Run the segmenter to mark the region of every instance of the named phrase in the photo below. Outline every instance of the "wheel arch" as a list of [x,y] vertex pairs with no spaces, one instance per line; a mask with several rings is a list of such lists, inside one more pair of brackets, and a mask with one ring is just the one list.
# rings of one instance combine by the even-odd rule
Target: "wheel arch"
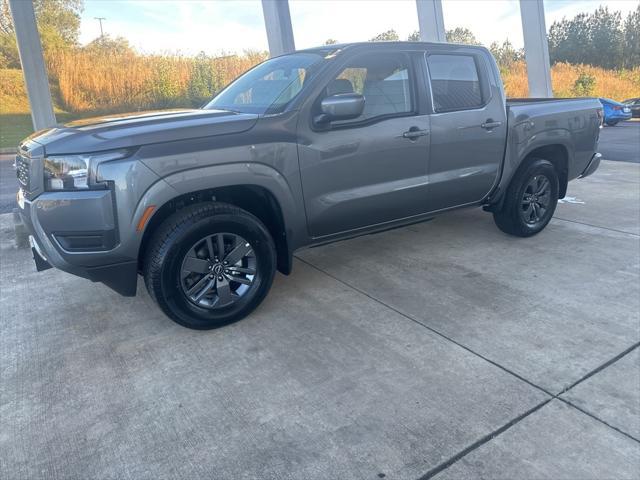
[[301,197],[300,185],[294,181],[290,184],[285,176],[270,165],[254,162],[219,164],[179,171],[163,178],[150,187],[140,199],[135,212],[132,217],[132,225],[137,225],[147,209],[153,207],[153,212],[145,225],[136,234],[137,249],[134,253],[139,260],[152,232],[167,216],[183,206],[199,202],[218,201],[229,203],[244,209],[261,219],[271,233],[276,244],[277,262],[278,270],[285,274],[290,273],[292,267],[293,251],[298,247],[305,244],[306,218]]
[[527,153],[518,169],[518,171],[526,166],[532,159],[539,158],[546,160],[552,163],[558,175],[559,184],[558,187],[558,198],[561,199],[565,197],[568,186],[569,166],[569,155],[567,147],[562,144],[551,144],[536,148]]
[[565,144],[558,143],[534,147],[523,153],[521,161],[517,164],[517,168],[513,168],[507,176],[501,180],[500,184],[496,192],[494,192],[488,202],[483,208],[487,211],[498,211],[502,208],[507,189],[513,180],[521,170],[527,167],[534,159],[539,158],[547,160],[553,164],[558,174],[559,185],[558,186],[558,199],[564,198],[568,185],[569,150]]
[[282,208],[278,200],[273,193],[263,186],[252,184],[237,184],[208,188],[177,195],[156,207],[145,225],[139,247],[138,268],[142,272],[142,264],[143,254],[156,230],[172,214],[188,206],[200,203],[215,201],[228,203],[243,209],[254,215],[262,221],[270,232],[276,246],[277,262],[278,271],[284,274],[289,274],[292,267],[292,253]]

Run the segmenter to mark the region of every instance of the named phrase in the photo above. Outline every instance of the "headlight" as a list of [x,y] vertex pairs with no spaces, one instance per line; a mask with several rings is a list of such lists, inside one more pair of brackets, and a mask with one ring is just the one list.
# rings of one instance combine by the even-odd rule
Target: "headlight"
[[131,154],[130,150],[118,150],[108,152],[88,154],[52,156],[45,157],[44,162],[44,182],[45,190],[65,190],[88,189],[91,183],[89,178],[92,166],[104,161],[116,160],[124,158]]

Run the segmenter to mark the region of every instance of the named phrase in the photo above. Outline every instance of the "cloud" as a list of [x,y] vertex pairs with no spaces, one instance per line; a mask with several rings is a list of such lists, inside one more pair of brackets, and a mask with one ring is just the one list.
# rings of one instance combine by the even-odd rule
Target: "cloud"
[[[246,49],[267,50],[268,46],[260,0],[208,0],[203,1],[169,0],[162,1],[140,0],[87,1],[82,18],[81,42],[86,43],[99,36],[99,23],[93,18],[98,16],[107,17],[104,23],[105,32],[113,36],[124,36],[134,47],[143,52],[180,51],[189,55],[204,51],[210,54],[225,52],[240,52]],[[418,29],[416,6],[415,0],[289,0],[296,47],[303,48],[320,45],[330,38],[343,42],[364,41],[384,31],[394,28],[402,40]],[[443,11],[446,28],[467,27],[485,45],[508,38],[517,48],[523,45],[519,0],[443,0]],[[592,12],[603,2],[612,10],[621,10],[624,15],[636,8],[639,2],[632,0],[545,0],[547,29],[554,21],[585,11]]]
[[99,16],[106,17],[104,24],[105,33],[115,37],[120,36],[127,38],[132,45],[141,52],[181,52],[188,55],[194,55],[202,51],[211,54],[226,52],[238,52],[248,49],[268,49],[266,33],[259,0],[245,1],[131,1],[109,2],[86,2],[82,18],[80,43],[87,43],[100,35],[99,23],[93,18]]

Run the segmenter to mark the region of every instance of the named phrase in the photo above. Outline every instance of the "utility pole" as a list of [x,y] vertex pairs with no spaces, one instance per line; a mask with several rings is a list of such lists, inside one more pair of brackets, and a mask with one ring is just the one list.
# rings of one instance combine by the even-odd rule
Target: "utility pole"
[[56,124],[46,69],[44,62],[40,37],[37,29],[34,9],[32,1],[8,0],[15,30],[19,54],[30,106],[34,130],[39,130],[50,127]]
[[94,17],[94,19],[98,20],[100,25],[101,39],[104,39],[103,26],[102,21],[107,19],[105,18],[107,17]]

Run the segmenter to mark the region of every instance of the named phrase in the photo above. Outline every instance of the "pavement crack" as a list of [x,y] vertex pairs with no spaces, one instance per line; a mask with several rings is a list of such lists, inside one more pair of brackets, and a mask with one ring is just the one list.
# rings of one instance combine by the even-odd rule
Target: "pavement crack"
[[572,402],[568,400],[561,397],[556,397],[557,399],[581,412],[582,413],[599,422],[616,431],[621,434],[638,443],[640,443],[640,439],[639,439],[628,433],[614,426],[598,417],[594,414],[578,406]]
[[587,226],[591,227],[610,231],[622,234],[629,235],[636,237],[640,237],[640,235],[632,232],[621,230],[609,227],[582,222],[554,216],[552,220],[557,220]]
[[346,286],[351,289],[361,294],[391,310],[405,318],[417,324],[431,332],[452,343],[479,358],[485,361],[548,395],[551,397],[556,397],[553,393],[525,378],[511,370],[457,341],[406,313],[390,305],[355,286],[326,271],[310,262],[301,258],[296,255],[295,257],[300,261]]
[[445,461],[441,463],[419,478],[419,480],[427,480],[449,467],[473,451],[502,433],[555,399],[559,400],[597,421],[609,427],[636,442],[640,441],[631,435],[609,424],[595,415],[584,410],[560,396],[622,358],[640,346],[640,342],[635,343],[623,351],[589,372],[566,388],[555,394],[536,384],[494,361],[477,352],[407,314],[319,267],[310,262],[295,255],[296,259],[351,289],[361,294],[398,314],[459,347],[548,395],[549,398],[478,440]]
[[564,389],[554,396],[558,397],[572,389],[579,384],[583,382],[599,372],[603,370],[612,364],[616,362],[640,346],[640,341],[635,343],[620,353],[594,369],[569,386]]
[[549,398],[540,403],[522,414],[514,418],[510,421],[499,428],[484,436],[463,450],[454,455],[444,462],[440,463],[418,479],[419,480],[426,480],[430,479],[439,473],[452,465],[470,453],[486,443],[500,435],[525,418],[534,413],[553,400],[553,398]]

